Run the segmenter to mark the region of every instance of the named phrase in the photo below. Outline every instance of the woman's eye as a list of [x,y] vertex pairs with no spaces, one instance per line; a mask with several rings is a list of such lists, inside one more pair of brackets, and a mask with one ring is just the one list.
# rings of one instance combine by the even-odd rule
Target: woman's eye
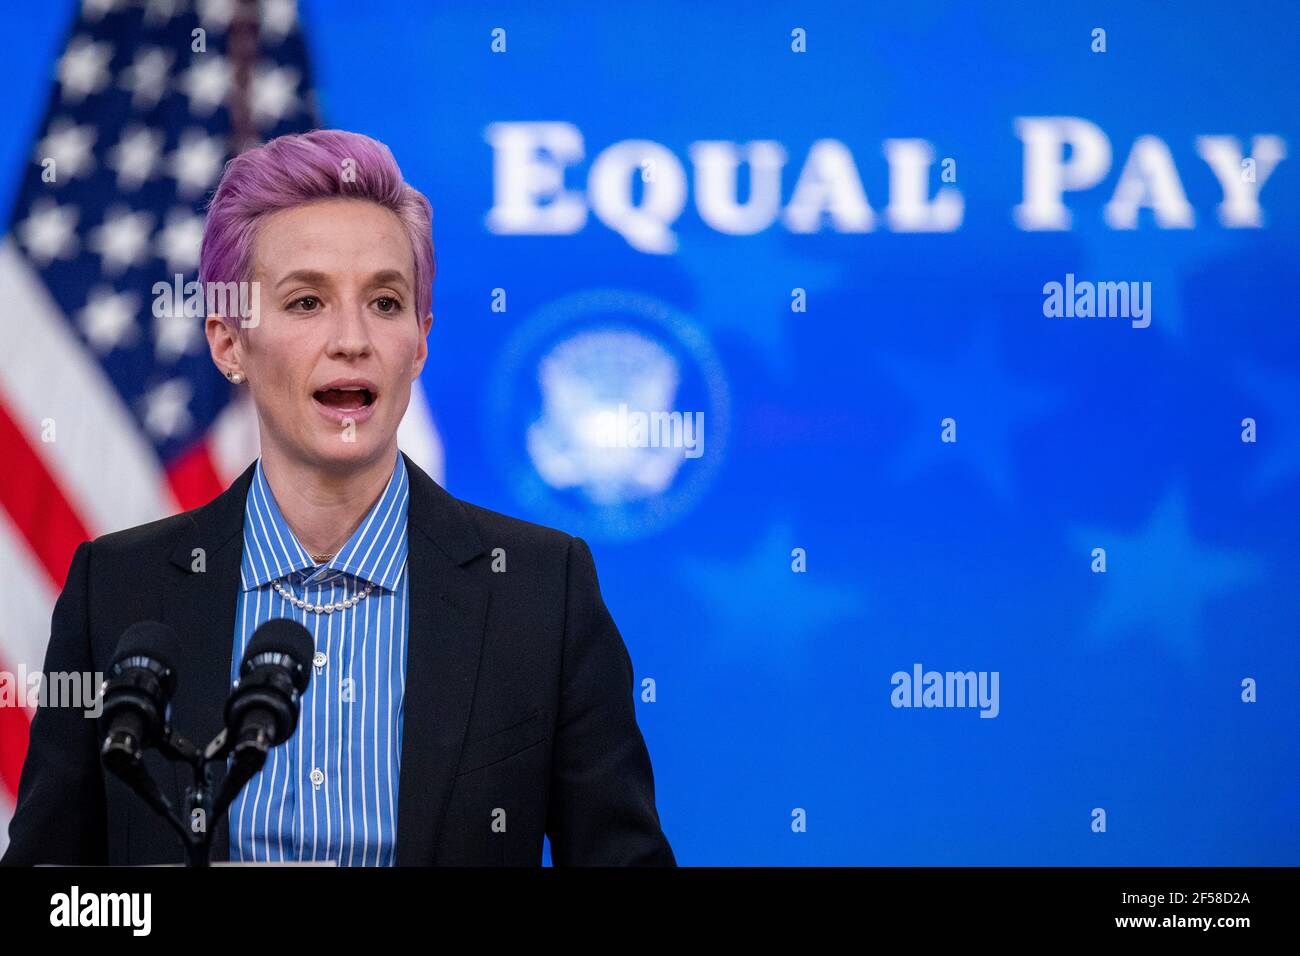
[[303,303],[309,303],[309,304],[306,310],[309,311],[313,310],[315,305],[319,304],[319,300],[317,296],[308,295],[306,296],[302,296],[290,303],[291,307],[299,305]]
[[[400,302],[393,297],[387,296],[383,296],[374,301],[380,306],[380,312],[389,313],[400,310],[401,306]],[[388,304],[386,307],[384,303]]]

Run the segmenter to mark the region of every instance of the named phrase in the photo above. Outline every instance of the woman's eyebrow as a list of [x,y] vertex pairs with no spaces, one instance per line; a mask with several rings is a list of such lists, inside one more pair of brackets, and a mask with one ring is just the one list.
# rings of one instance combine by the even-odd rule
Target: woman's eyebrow
[[370,280],[370,285],[386,284],[395,285],[399,284],[405,286],[407,285],[407,281],[402,273],[397,270],[380,270],[373,274]]
[[[327,274],[316,270],[300,269],[288,273],[275,284],[277,288],[289,283],[298,281],[318,285],[327,285],[332,282]],[[408,285],[407,281],[402,273],[397,270],[379,270],[372,275],[368,281],[368,285],[389,284],[400,284],[404,286]]]
[[310,284],[325,285],[330,283],[329,277],[325,273],[313,270],[301,269],[290,272],[282,277],[276,284],[276,289],[291,282],[300,281]]

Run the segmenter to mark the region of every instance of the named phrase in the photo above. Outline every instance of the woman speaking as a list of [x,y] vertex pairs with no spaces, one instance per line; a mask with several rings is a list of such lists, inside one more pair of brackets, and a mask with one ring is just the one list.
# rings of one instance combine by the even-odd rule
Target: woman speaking
[[[342,865],[540,865],[545,834],[555,864],[675,864],[655,807],[652,767],[635,717],[630,656],[601,597],[590,548],[580,539],[454,499],[399,449],[396,434],[427,356],[434,260],[429,200],[407,184],[387,146],[359,133],[320,130],[276,138],[229,161],[207,211],[198,272],[203,290],[236,288],[253,309],[206,316],[206,334],[213,361],[234,387],[249,389],[259,423],[260,455],[228,489],[204,507],[79,544],[54,612],[44,671],[108,673],[122,632],[139,621],[163,621],[179,638],[171,725],[201,746],[223,728],[223,708],[252,633],[269,619],[292,618],[311,633],[315,649],[297,728],[242,790],[212,836],[213,860],[273,863],[329,861]],[[183,861],[182,845],[163,819],[99,763],[100,725],[79,710],[41,706],[34,719],[4,864],[151,864]],[[184,777],[151,751],[144,762],[172,804],[182,805]]]

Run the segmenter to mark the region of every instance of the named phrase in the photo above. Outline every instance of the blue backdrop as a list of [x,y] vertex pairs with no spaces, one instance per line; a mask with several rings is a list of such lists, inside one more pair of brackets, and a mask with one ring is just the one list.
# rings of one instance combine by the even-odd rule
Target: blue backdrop
[[[682,864],[1300,864],[1299,623],[1300,339],[1297,335],[1298,20],[1294,3],[800,5],[478,5],[302,0],[324,123],[380,138],[435,207],[435,322],[424,383],[446,447],[448,489],[469,501],[585,536],[594,550],[605,598],[631,651],[664,828]],[[7,220],[72,7],[51,3],[5,17],[20,42],[0,64],[11,103],[0,168]],[[592,418],[621,404],[703,414],[698,450],[594,448]],[[896,685],[916,667],[998,676],[983,707],[902,707]],[[1125,283],[1147,316],[1050,315],[1051,284]]]

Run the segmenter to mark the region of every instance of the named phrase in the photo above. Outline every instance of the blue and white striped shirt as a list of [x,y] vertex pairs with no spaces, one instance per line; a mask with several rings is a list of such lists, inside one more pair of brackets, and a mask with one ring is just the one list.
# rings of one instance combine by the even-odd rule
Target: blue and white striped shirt
[[[348,541],[327,564],[317,566],[286,524],[258,460],[246,502],[240,591],[237,602],[231,678],[233,684],[247,643],[259,625],[281,616],[300,622],[313,634],[316,652],[298,726],[287,743],[274,749],[261,771],[251,779],[229,809],[230,861],[334,860],[340,865],[394,865],[396,844],[398,786],[409,611],[407,561],[408,475],[400,451],[388,486]],[[318,605],[341,602],[375,584],[369,595],[351,607],[326,613],[296,607],[273,588],[275,579],[299,600]]]

